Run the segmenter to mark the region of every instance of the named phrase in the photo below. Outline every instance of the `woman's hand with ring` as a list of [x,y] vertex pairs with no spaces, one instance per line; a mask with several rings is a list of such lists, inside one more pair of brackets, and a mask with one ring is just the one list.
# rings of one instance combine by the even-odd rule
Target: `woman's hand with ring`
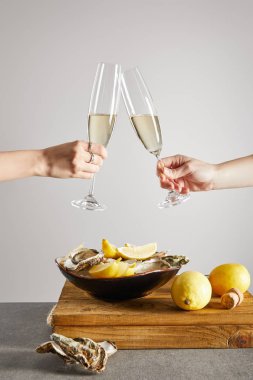
[[76,141],[67,143],[47,148],[41,151],[40,159],[38,161],[36,175],[53,177],[58,178],[75,178],[88,179],[92,178],[94,173],[98,172],[104,160],[107,156],[107,152],[103,145],[97,144],[90,145],[88,142],[82,141]]

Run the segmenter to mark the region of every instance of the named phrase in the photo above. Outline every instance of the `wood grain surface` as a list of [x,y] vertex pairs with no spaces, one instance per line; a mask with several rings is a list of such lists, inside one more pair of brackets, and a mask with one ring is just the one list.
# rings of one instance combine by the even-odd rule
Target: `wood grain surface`
[[119,348],[125,349],[150,348],[223,348],[253,347],[253,298],[250,293],[246,293],[243,303],[238,307],[232,310],[222,309],[219,297],[213,296],[208,306],[198,311],[184,311],[180,309],[173,303],[170,293],[170,282],[150,295],[143,298],[125,301],[107,302],[93,298],[83,291],[66,281],[55,309],[52,316],[53,331],[70,337],[85,336],[98,341],[107,339],[115,341]]

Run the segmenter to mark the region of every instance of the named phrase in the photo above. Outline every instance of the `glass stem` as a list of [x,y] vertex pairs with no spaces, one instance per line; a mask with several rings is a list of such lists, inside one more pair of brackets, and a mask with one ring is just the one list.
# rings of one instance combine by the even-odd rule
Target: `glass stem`
[[89,196],[93,196],[94,194],[95,180],[95,174],[94,174],[92,179],[91,182],[90,188],[89,191]]
[[[174,194],[178,192],[175,190],[168,190],[168,197],[170,194]],[[160,159],[160,155],[159,154],[157,155],[156,156],[158,162]]]

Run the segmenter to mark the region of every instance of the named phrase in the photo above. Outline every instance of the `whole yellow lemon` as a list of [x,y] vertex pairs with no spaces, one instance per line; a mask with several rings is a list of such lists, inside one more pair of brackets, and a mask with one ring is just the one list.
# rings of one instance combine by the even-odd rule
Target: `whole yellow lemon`
[[229,264],[223,264],[214,268],[211,272],[209,276],[209,280],[212,286],[213,292],[218,295],[222,295],[232,288],[237,288],[243,293],[249,288],[250,284],[250,275],[246,267],[240,264],[235,264],[231,263]]
[[204,308],[209,302],[211,298],[212,290],[211,285],[208,279],[202,273],[193,271],[187,271],[176,277],[172,285],[171,293],[173,300],[177,306],[185,310],[198,310]]

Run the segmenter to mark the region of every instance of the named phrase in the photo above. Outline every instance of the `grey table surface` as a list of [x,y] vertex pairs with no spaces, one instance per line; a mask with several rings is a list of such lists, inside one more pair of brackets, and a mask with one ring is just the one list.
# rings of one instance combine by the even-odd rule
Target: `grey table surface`
[[253,379],[253,349],[185,349],[139,350],[121,350],[109,358],[105,372],[101,374],[94,374],[83,370],[77,366],[66,366],[58,356],[51,354],[39,354],[35,352],[35,347],[41,343],[48,340],[51,330],[46,323],[46,318],[53,305],[52,303],[0,303],[0,313],[1,317],[0,330],[0,380],[25,380],[34,379],[38,380],[65,379],[73,379],[77,380],[87,378],[109,380],[130,380],[134,379],[143,380],[150,379],[154,380],[173,379],[177,380],[184,379],[219,379],[223,380],[230,379]]

